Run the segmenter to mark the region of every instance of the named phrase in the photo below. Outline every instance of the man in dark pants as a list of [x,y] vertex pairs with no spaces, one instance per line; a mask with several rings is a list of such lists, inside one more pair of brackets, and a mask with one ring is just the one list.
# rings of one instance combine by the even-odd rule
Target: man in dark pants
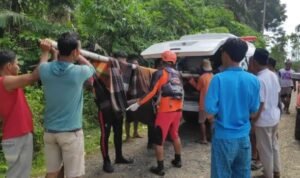
[[98,118],[100,126],[101,132],[100,143],[102,156],[104,161],[103,165],[103,169],[105,172],[112,173],[114,170],[108,153],[109,145],[109,139],[111,128],[113,126],[114,138],[115,152],[116,156],[115,161],[116,164],[128,164],[133,163],[133,160],[127,159],[124,158],[122,152],[122,136],[123,116],[122,112],[118,112],[113,110],[109,91],[106,89],[104,84],[97,78],[94,84],[96,97],[96,103],[98,107],[99,112],[98,113]]
[[[132,115],[127,112],[126,113],[126,120],[125,125],[126,137],[126,141],[129,141],[130,139],[130,125],[132,121],[134,123],[133,138],[141,138],[143,137],[139,135],[138,130],[138,123],[141,118],[135,117],[134,116],[135,114]],[[140,95],[144,94],[144,92],[140,93],[142,92],[137,93],[136,96],[132,95],[129,91],[127,94],[127,99],[134,99],[136,97],[140,97]],[[138,66],[139,65],[138,58],[136,57],[130,59],[129,62]],[[143,115],[138,115],[141,116]],[[132,79],[132,76],[131,77]]]

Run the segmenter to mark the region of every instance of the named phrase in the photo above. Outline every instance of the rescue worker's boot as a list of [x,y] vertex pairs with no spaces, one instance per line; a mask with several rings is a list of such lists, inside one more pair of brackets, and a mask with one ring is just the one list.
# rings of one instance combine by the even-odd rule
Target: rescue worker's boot
[[128,159],[124,158],[123,153],[122,155],[122,140],[120,139],[121,140],[120,142],[116,142],[115,140],[115,153],[116,155],[115,164],[132,164],[134,162],[133,159]]
[[104,171],[108,173],[110,173],[114,172],[114,169],[109,158],[108,159],[104,159],[103,170]]
[[134,162],[133,159],[126,159],[122,156],[117,158],[116,157],[115,163],[118,164],[132,164]]
[[164,168],[164,161],[157,161],[157,167],[152,167],[150,168],[150,172],[154,173],[155,174],[160,176],[164,176],[165,175]]
[[179,154],[175,154],[175,160],[174,158],[171,162],[174,167],[181,168],[182,166],[181,159],[181,155]]

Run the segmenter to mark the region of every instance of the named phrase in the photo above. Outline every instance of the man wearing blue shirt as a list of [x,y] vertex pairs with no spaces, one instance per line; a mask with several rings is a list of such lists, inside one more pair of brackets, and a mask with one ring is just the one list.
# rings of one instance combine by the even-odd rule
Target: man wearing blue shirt
[[[84,163],[84,139],[82,129],[83,90],[83,85],[85,81],[93,75],[94,71],[93,67],[85,58],[80,55],[80,42],[76,34],[72,33],[63,33],[58,40],[59,59],[55,61],[41,64],[39,68],[39,74],[43,85],[46,102],[44,118],[44,122],[45,132],[44,136],[46,164],[47,172],[46,178],[57,177],[59,171],[64,164],[64,172],[67,178],[73,178],[83,176],[85,172]],[[83,65],[75,65],[74,62],[77,62]]]
[[248,48],[247,44],[242,40],[235,38],[229,38],[222,47],[222,63],[224,67],[224,71],[214,76],[210,84],[205,101],[205,109],[208,114],[210,119],[214,119],[214,132],[212,141],[211,162],[211,178],[232,178],[237,177],[250,178],[251,174],[250,166],[251,160],[251,146],[249,137],[249,133],[251,125],[249,118],[254,116],[258,110],[260,102],[259,97],[259,89],[260,87],[258,79],[253,75],[245,71],[241,68],[239,66],[240,61],[244,58]]

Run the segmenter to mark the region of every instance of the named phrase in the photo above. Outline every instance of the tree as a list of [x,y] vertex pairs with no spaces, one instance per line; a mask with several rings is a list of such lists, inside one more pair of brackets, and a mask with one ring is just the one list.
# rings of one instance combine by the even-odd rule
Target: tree
[[99,44],[110,53],[117,50],[123,50],[130,53],[134,53],[138,52],[143,48],[145,44],[148,44],[147,39],[151,38],[152,25],[150,19],[150,14],[145,10],[143,5],[141,1],[136,0],[130,1],[103,1],[100,3],[96,0],[82,0],[79,6],[76,10],[76,25],[78,30],[85,39],[92,43],[97,43]]
[[296,26],[295,30],[296,32],[300,32],[300,24]]
[[298,33],[292,33],[289,37],[291,44],[292,52],[292,56],[294,60],[299,61],[300,59],[300,34]]
[[278,66],[283,66],[285,61],[287,58],[287,53],[285,49],[285,48],[287,45],[288,41],[288,37],[285,33],[285,31],[281,28],[280,27],[278,31],[271,39],[272,44],[274,44],[271,48],[271,54],[269,55],[275,59],[276,59]]
[[295,29],[295,33],[292,33],[289,37],[290,43],[291,41],[292,52],[292,56],[294,60],[299,61],[300,59],[300,25],[297,25]]
[[0,10],[0,37],[4,37],[3,36],[6,28],[8,30],[6,31],[11,31],[11,29],[13,26],[17,26],[22,24],[26,19],[26,16],[23,14],[18,13],[8,10]]
[[[257,31],[261,31],[262,22],[263,16],[263,5],[265,0],[225,0],[225,7],[233,11],[237,20],[248,25],[253,28]],[[275,32],[280,25],[284,22],[287,16],[286,15],[286,5],[280,3],[280,0],[266,0],[266,12],[265,23],[264,25],[266,30],[270,30]]]

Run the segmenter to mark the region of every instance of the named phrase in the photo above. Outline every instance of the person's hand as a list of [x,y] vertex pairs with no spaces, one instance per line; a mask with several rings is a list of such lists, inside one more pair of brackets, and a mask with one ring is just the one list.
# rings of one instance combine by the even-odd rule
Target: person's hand
[[81,65],[87,65],[93,67],[93,66],[84,56],[80,55],[75,59],[75,63],[76,61]]
[[137,67],[137,65],[136,64],[132,64],[132,69],[136,69]]
[[254,114],[250,116],[251,118],[251,124],[254,125],[255,123],[259,118],[259,114],[257,113]]
[[49,59],[49,53],[52,47],[51,43],[48,41],[44,39],[42,40],[40,40],[40,46],[42,53],[40,59],[40,63],[43,63],[48,61]]
[[126,110],[136,111],[140,106],[138,103],[133,103],[135,104],[130,105]]
[[82,62],[87,60],[85,57],[80,54],[76,59],[77,62],[81,64]]
[[250,124],[251,124],[251,128],[250,133],[255,133],[255,125],[253,121],[251,119]]
[[44,39],[45,40],[40,40],[40,47],[43,53],[44,52],[50,52],[52,47],[51,43],[48,41]]

